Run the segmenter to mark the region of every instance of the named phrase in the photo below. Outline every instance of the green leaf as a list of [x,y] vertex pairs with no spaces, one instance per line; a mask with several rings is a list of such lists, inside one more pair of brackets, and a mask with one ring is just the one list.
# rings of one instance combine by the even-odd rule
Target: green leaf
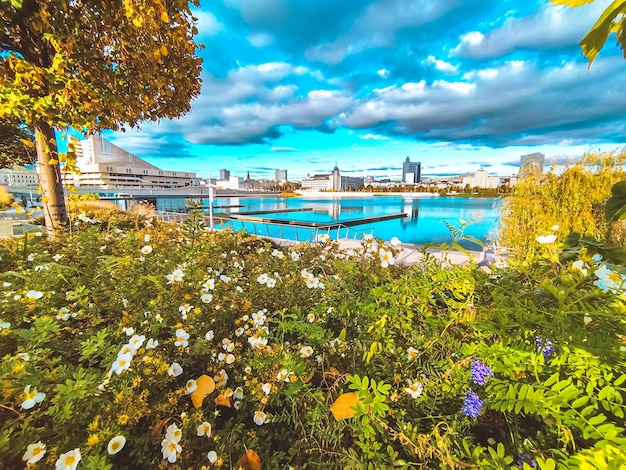
[[615,184],[611,189],[612,196],[605,202],[605,216],[608,223],[626,218],[626,181],[622,181]]

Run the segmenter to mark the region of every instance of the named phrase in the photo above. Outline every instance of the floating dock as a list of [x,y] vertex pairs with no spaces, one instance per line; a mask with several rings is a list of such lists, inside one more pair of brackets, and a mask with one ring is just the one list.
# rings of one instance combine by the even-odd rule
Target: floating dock
[[[288,225],[295,225],[307,228],[315,228],[328,229],[332,230],[341,227],[350,227],[389,220],[404,218],[408,217],[406,213],[400,213],[377,216],[366,217],[357,219],[346,220],[339,222],[323,223],[303,221],[298,221],[269,218],[253,217],[239,213],[240,214],[228,214],[232,219],[244,222],[252,222],[265,224]],[[277,213],[277,211],[271,211],[271,213]],[[285,210],[289,212],[294,210]]]

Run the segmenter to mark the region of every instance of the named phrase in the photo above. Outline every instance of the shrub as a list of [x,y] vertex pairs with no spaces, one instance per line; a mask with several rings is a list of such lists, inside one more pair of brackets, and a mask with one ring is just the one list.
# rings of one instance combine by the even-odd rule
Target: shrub
[[605,154],[587,154],[579,162],[564,169],[561,174],[556,174],[556,169],[545,175],[532,173],[518,182],[514,189],[514,194],[505,199],[502,208],[500,242],[505,246],[512,248],[511,257],[513,261],[529,264],[541,253],[541,246],[536,237],[554,233],[561,240],[572,231],[604,240],[607,236],[607,225],[604,219],[603,204],[610,197],[612,185],[626,177],[622,167],[626,159],[626,152]]
[[5,242],[0,341],[0,398],[0,452],[5,468],[20,468],[24,458],[38,459],[40,467],[51,468],[60,457],[81,458],[80,468],[252,468],[258,457],[264,468],[467,468],[510,468],[514,464],[577,468],[609,458],[614,463],[626,458],[623,428],[626,369],[624,365],[624,305],[621,290],[603,282],[616,273],[581,250],[576,261],[554,262],[550,253],[524,272],[504,268],[489,276],[474,265],[445,267],[426,253],[418,266],[397,265],[393,245],[371,238],[349,255],[327,240],[284,248],[245,233],[209,232],[196,215],[180,226],[137,217],[127,229],[87,214],[64,241],[32,236]]

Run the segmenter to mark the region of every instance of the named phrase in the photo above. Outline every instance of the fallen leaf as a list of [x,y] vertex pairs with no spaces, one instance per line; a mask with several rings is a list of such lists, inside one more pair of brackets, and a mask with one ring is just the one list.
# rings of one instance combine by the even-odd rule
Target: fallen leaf
[[195,408],[200,408],[204,399],[208,394],[212,393],[215,389],[215,383],[213,379],[205,374],[202,374],[196,381],[196,388],[191,394],[191,399]]
[[221,393],[215,400],[215,404],[220,406],[231,407],[231,401],[230,397],[226,396],[225,394]]
[[262,467],[260,457],[254,450],[250,449],[235,463],[235,468],[240,468],[244,470],[261,470]]
[[350,418],[354,416],[356,412],[352,407],[354,405],[359,401],[358,395],[353,392],[349,392],[343,394],[338,397],[330,408],[330,410],[334,417],[338,421]]
[[155,437],[156,435],[160,434],[165,425],[170,420],[170,416],[156,421],[158,422],[156,422],[150,429],[149,427],[149,433],[151,437]]

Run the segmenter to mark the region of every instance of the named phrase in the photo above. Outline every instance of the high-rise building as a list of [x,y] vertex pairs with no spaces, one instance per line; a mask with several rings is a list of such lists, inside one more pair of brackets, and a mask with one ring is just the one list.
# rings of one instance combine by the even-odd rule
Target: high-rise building
[[287,181],[287,172],[286,168],[285,170],[276,169],[275,172],[275,180],[280,182],[284,182]]
[[538,153],[534,153],[521,156],[520,163],[520,169],[519,174],[521,178],[532,171],[542,174],[544,169],[545,161],[545,155],[542,153],[536,152]]
[[409,157],[407,155],[405,162],[403,163],[402,182],[406,184],[414,184],[419,183],[421,175],[421,162],[411,162]]
[[228,180],[230,177],[230,171],[226,169],[222,169],[221,171],[220,169],[220,180]]

